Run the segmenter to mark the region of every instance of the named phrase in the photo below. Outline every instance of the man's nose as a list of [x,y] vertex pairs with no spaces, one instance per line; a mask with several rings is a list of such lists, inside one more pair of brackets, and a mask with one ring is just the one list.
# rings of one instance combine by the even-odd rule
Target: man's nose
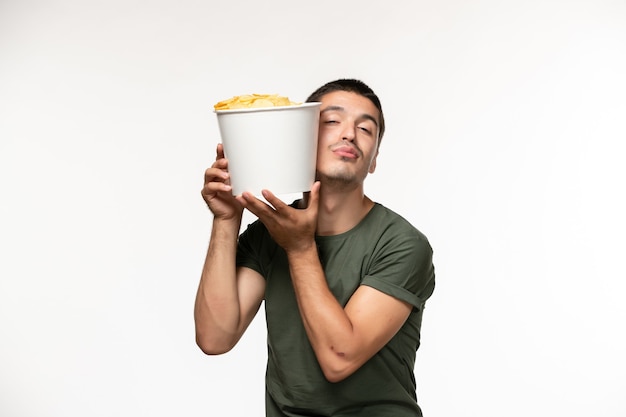
[[352,141],[355,139],[356,135],[356,127],[354,126],[346,126],[343,131],[342,134],[342,138],[343,140]]

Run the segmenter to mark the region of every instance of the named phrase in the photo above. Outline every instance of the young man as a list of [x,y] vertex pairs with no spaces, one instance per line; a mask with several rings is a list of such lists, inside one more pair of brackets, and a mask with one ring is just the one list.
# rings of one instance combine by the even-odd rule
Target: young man
[[[199,346],[206,354],[224,354],[236,344],[265,300],[268,340],[268,360],[266,378],[266,416],[422,416],[416,397],[416,384],[413,372],[424,304],[434,290],[434,271],[431,248],[426,237],[400,216],[364,195],[364,181],[367,175],[374,172],[381,139],[384,132],[384,118],[379,99],[367,85],[358,80],[342,79],[321,86],[307,101],[321,101],[316,183],[302,199],[288,206],[269,191],[262,192],[268,204],[248,193],[233,198],[229,184],[228,163],[219,144],[215,163],[206,172],[202,195],[213,214],[213,228],[195,304],[196,339]],[[259,218],[238,237],[244,207]]]

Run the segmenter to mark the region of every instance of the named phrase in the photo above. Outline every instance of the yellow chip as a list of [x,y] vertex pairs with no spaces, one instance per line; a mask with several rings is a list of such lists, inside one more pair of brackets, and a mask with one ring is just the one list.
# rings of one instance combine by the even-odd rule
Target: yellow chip
[[258,94],[251,94],[236,96],[219,102],[214,105],[214,110],[240,109],[243,108],[260,108],[264,107],[287,106],[298,105],[302,103],[293,102],[287,97],[276,94]]
[[274,107],[275,103],[272,101],[264,98],[260,98],[260,99],[255,100],[251,103],[250,107],[254,108],[263,107]]

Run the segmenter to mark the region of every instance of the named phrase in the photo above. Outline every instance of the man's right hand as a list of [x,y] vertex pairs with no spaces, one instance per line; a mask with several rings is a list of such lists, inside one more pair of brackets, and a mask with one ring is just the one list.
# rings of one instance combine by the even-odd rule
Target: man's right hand
[[230,176],[228,170],[228,162],[224,155],[223,146],[221,143],[217,145],[216,154],[216,159],[212,166],[205,171],[204,186],[201,193],[203,198],[216,219],[229,220],[240,220],[243,212],[243,207],[232,194],[232,188],[230,185]]

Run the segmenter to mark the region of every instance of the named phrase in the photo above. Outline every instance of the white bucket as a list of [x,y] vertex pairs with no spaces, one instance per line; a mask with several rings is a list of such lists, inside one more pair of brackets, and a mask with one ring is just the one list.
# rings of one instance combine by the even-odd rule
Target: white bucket
[[246,190],[260,197],[261,190],[266,189],[278,195],[309,191],[315,179],[320,103],[316,102],[290,106],[220,110],[215,111],[225,155],[228,160],[233,195],[239,195]]

